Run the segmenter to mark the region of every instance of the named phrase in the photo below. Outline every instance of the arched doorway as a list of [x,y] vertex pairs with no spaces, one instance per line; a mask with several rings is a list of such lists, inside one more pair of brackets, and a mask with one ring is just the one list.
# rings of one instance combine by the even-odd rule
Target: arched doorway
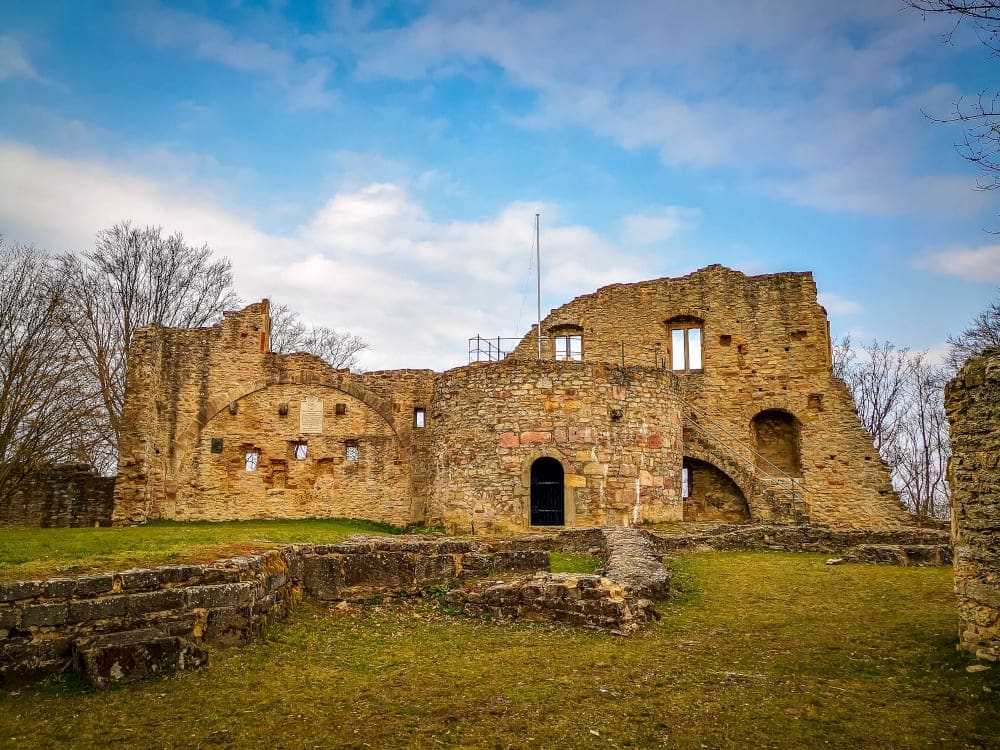
[[550,457],[540,457],[532,463],[530,475],[530,525],[535,526],[560,526],[565,524],[564,501],[564,473],[560,461]]

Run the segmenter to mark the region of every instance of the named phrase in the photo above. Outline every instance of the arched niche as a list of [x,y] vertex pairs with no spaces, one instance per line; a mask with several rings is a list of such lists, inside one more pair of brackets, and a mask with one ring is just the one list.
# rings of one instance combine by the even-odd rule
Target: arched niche
[[781,409],[768,409],[758,413],[750,422],[754,440],[754,447],[757,453],[756,461],[759,468],[767,474],[785,474],[795,477],[802,477],[801,448],[801,424],[793,414]]

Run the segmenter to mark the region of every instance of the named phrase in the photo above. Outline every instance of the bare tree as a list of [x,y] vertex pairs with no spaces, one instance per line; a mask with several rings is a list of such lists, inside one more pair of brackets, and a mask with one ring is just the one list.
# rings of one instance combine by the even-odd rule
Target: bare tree
[[179,232],[166,237],[160,227],[137,228],[125,222],[98,233],[94,250],[85,254],[62,256],[62,268],[66,279],[68,304],[61,318],[76,356],[85,366],[104,418],[98,426],[105,457],[104,471],[113,470],[117,457],[129,348],[135,329],[150,324],[187,328],[208,325],[218,320],[225,309],[240,303],[232,288],[232,273],[229,259],[216,259],[207,245],[199,247],[187,245]]
[[346,332],[340,332],[325,326],[307,326],[301,320],[298,314],[292,311],[283,303],[272,307],[271,316],[271,351],[278,353],[307,352],[318,356],[335,368],[358,369],[358,354],[368,348],[368,344],[360,337]]
[[835,354],[835,372],[837,368],[854,395],[857,412],[863,424],[872,435],[875,447],[883,457],[895,441],[900,425],[901,406],[906,394],[905,387],[908,350],[896,348],[891,342],[874,340],[860,348],[861,356],[856,355],[850,344],[850,339],[846,338],[839,344]]
[[[1000,91],[983,90],[972,102],[960,97],[953,105],[951,114],[943,117],[928,115],[934,121],[952,123],[957,122],[965,124],[964,141],[955,145],[961,156],[981,169],[979,184],[980,189],[1000,189]],[[949,16],[955,19],[955,24],[945,38],[949,42],[957,29],[964,23],[971,24],[980,41],[995,54],[1000,53],[1000,0],[904,0],[906,5],[922,13]]]
[[948,337],[949,351],[947,357],[949,366],[955,371],[959,370],[968,358],[977,355],[987,348],[994,347],[1000,347],[1000,297],[974,318],[972,323],[958,335]]
[[949,510],[949,489],[945,478],[950,449],[943,394],[947,368],[928,362],[926,351],[910,354],[906,363],[906,392],[903,412],[896,438],[893,465],[893,481],[902,498],[913,513],[926,517],[945,517]]
[[845,337],[834,345],[834,373],[845,380],[852,391],[860,420],[872,434],[875,447],[890,470],[894,486],[911,512],[919,516],[945,517],[949,510],[946,468],[950,452],[943,400],[943,388],[949,372],[947,367],[931,364],[925,352],[911,352],[904,348],[897,348],[890,342],[874,342],[855,350],[849,337]]
[[5,246],[0,237],[0,500],[28,474],[47,463],[86,459],[86,426],[92,416],[82,369],[67,344],[66,332],[58,323],[64,303],[64,285],[57,268],[47,256],[32,247],[19,245]]

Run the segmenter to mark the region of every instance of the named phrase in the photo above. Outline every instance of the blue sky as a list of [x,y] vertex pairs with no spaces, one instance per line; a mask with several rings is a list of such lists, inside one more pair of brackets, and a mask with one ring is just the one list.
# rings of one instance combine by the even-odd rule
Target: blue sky
[[590,3],[442,2],[385,3],[211,2],[0,2],[0,233],[54,251],[87,249],[98,230],[125,219],[175,230],[233,259],[238,293],[248,302],[266,296],[298,309],[307,320],[360,334],[371,343],[364,367],[449,367],[464,364],[467,336],[520,336],[534,317],[532,240],[535,211],[541,212],[543,311],[609,283],[680,275],[717,261],[749,273],[812,269],[835,332],[941,352],[947,334],[957,332],[996,295],[1000,274],[998,194],[975,190],[976,172],[954,152],[962,129],[933,123],[921,111],[946,116],[956,100],[995,85],[1000,64],[962,26],[946,45],[949,21],[902,10],[899,0]]

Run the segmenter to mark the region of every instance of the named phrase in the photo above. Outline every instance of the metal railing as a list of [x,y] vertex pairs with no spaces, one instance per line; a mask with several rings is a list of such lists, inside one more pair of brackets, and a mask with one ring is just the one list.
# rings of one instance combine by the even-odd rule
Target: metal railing
[[[664,370],[670,369],[670,349],[661,345],[647,346],[633,344],[623,340],[609,340],[597,339],[583,335],[582,340],[582,353],[577,357],[563,357],[559,359],[576,359],[580,361],[598,361],[610,364],[617,364],[623,367],[630,366],[653,367]],[[532,332],[523,337],[484,337],[478,334],[468,338],[468,363],[500,361],[508,357],[524,342],[526,357],[536,358],[536,340]],[[544,359],[555,359],[556,340],[564,337],[547,335],[542,337]]]
[[[720,447],[727,454],[746,465],[756,479],[765,481],[767,489],[776,489],[786,493],[793,505],[801,503],[808,507],[811,499],[803,489],[798,478],[792,476],[745,443],[743,439],[731,432],[705,412],[692,404],[682,399],[682,405],[696,416],[685,411],[685,420]],[[720,433],[728,438],[728,441],[705,426],[696,417],[709,423]]]

